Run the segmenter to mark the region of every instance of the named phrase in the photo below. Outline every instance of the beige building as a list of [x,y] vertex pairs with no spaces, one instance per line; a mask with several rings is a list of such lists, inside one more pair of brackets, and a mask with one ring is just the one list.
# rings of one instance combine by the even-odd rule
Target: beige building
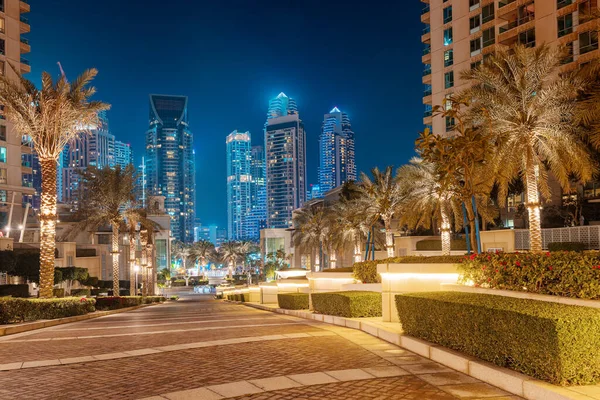
[[[23,223],[23,216],[25,211],[24,204],[35,192],[32,181],[32,166],[27,155],[32,153],[27,138],[23,138],[14,131],[12,125],[6,121],[0,107],[0,230],[4,236],[11,234],[10,229],[14,230]],[[31,51],[27,40],[20,35],[30,32],[30,27],[28,21],[23,14],[30,12],[30,5],[24,0],[2,0],[0,4],[0,74],[4,74],[17,80],[17,75],[8,64],[20,69],[21,74],[31,72],[29,62],[21,56]]]

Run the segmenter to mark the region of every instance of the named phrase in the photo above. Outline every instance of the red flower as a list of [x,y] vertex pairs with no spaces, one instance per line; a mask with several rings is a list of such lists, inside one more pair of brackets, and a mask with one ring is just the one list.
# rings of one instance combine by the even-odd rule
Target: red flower
[[497,269],[494,271],[497,273],[500,271]]
[[550,257],[549,256],[551,255],[550,252],[546,252],[546,256]]
[[521,266],[521,263],[518,261],[516,261],[515,264],[518,268],[519,267]]
[[490,260],[491,260],[491,258],[488,254],[487,259]]
[[548,267],[549,270],[553,270],[553,267],[551,266]]
[[475,259],[477,255],[476,254],[472,254],[471,256],[470,254],[470,260],[474,260]]

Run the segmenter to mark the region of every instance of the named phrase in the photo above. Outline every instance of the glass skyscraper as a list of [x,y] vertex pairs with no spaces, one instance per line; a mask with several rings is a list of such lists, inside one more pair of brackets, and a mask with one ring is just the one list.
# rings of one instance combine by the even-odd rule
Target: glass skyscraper
[[355,181],[357,177],[356,173],[354,139],[354,132],[352,131],[350,121],[347,114],[334,107],[329,113],[325,114],[319,141],[320,151],[319,182],[320,195],[323,196],[326,192],[351,180]]
[[228,218],[228,238],[231,240],[244,240],[248,239],[248,225],[251,208],[251,187],[252,183],[251,166],[251,137],[249,132],[240,133],[236,130],[227,136],[226,141],[227,200]]
[[251,206],[250,219],[248,224],[249,234],[248,238],[255,241],[260,240],[260,230],[266,228],[267,213],[266,196],[266,174],[265,155],[263,146],[253,146],[251,150],[251,173],[252,177],[251,188]]
[[171,217],[171,227],[172,235],[175,239],[185,242],[192,242],[194,238],[195,204],[195,170],[193,144],[193,136],[189,128],[187,110],[188,98],[184,96],[158,95],[150,95],[149,128],[146,134],[146,164],[147,196],[165,196],[165,210]]
[[133,164],[133,155],[132,150],[130,144],[125,143],[117,140],[115,140],[114,162],[115,166],[119,165],[123,169],[127,167],[128,165]]
[[295,101],[281,92],[276,98],[270,101],[265,128],[265,151],[267,186],[267,228],[287,228],[292,226],[292,212],[303,205],[306,200],[306,137],[303,123],[299,116]]

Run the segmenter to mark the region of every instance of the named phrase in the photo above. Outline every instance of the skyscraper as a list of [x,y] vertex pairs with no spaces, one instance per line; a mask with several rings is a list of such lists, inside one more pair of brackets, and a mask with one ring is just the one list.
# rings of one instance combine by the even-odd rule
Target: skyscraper
[[146,133],[146,159],[147,195],[159,195],[165,197],[165,210],[171,217],[171,228],[173,237],[184,242],[192,242],[194,238],[195,204],[195,170],[193,144],[193,136],[189,128],[187,110],[188,97],[184,96],[156,95],[150,95],[149,128]]
[[229,240],[243,240],[248,239],[248,225],[251,208],[251,185],[252,181],[251,168],[251,137],[249,132],[242,133],[235,130],[226,137],[226,160],[227,184],[228,236]]
[[287,97],[284,93],[280,93],[276,98],[270,101],[265,128],[265,149],[267,188],[267,228],[289,228],[292,224],[292,211],[302,206],[306,198],[306,150],[305,143],[306,139],[304,125],[298,114],[296,103],[292,98]]
[[267,213],[266,196],[266,176],[265,155],[263,146],[253,146],[251,150],[251,174],[252,178],[251,185],[251,208],[248,226],[248,239],[258,241],[260,238],[260,229],[266,228]]
[[321,133],[319,138],[320,154],[319,179],[319,188],[321,192],[321,196],[328,191],[350,180],[356,180],[355,152],[354,143],[354,133],[351,128],[350,121],[347,114],[334,107],[329,113],[324,115]]
[[132,150],[130,144],[115,140],[114,149],[114,166],[120,166],[121,168],[125,168],[129,165],[133,165],[133,155]]

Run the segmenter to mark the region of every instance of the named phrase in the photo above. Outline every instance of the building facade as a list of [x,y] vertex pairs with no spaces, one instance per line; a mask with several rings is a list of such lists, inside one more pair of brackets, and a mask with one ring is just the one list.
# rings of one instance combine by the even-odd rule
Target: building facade
[[258,241],[260,237],[260,230],[266,227],[267,214],[266,195],[266,175],[265,154],[263,146],[253,146],[251,150],[251,174],[252,178],[251,185],[251,204],[250,219],[248,224],[249,230],[249,240]]
[[150,95],[149,128],[146,133],[146,188],[147,196],[165,196],[165,210],[171,217],[171,225],[172,235],[175,239],[185,242],[192,242],[194,238],[195,204],[195,170],[193,144],[193,136],[189,128],[187,110],[188,98],[184,96],[156,95]]
[[324,119],[319,140],[320,165],[319,166],[319,189],[324,193],[349,181],[356,181],[355,146],[354,132],[352,131],[350,121],[347,114],[334,107],[330,112],[324,115]]
[[295,101],[281,92],[276,98],[270,101],[265,130],[265,152],[267,188],[267,228],[287,228],[292,226],[292,211],[302,206],[306,199],[306,137],[303,123],[298,114]]
[[[4,236],[11,235],[11,230],[16,230],[18,226],[22,225],[29,206],[33,201],[36,192],[33,186],[34,178],[34,168],[32,156],[32,146],[28,136],[15,131],[12,124],[7,121],[4,116],[0,114],[0,230]],[[18,76],[8,64],[9,62],[23,74],[31,72],[29,61],[22,56],[30,51],[29,41],[22,35],[30,32],[30,26],[27,18],[23,14],[30,12],[30,5],[24,1],[12,0],[6,0],[0,3],[0,73],[16,80]]]
[[114,149],[114,165],[119,166],[123,169],[129,165],[133,165],[134,161],[133,160],[133,153],[130,144],[115,140]]
[[227,184],[228,236],[228,240],[247,240],[249,232],[249,218],[251,210],[251,188],[252,184],[251,165],[251,136],[249,132],[239,132],[235,130],[226,137],[226,162]]

